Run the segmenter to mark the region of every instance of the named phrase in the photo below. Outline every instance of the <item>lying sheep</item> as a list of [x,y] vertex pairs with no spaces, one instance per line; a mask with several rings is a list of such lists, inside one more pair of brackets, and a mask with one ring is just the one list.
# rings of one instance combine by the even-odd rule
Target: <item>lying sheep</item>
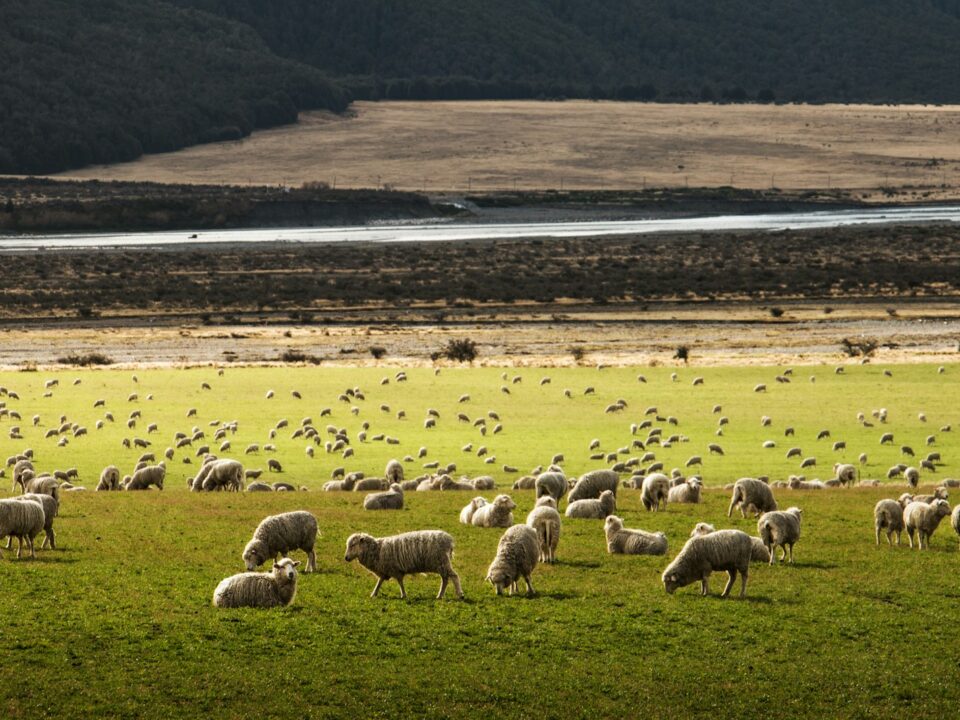
[[307,554],[308,561],[305,572],[312,572],[316,570],[316,559],[314,549],[318,532],[317,519],[308,511],[293,511],[266,517],[258,526],[243,552],[242,557],[248,571],[252,570],[270,559],[276,560],[280,555],[286,556],[293,550],[304,550]]
[[800,539],[802,509],[796,507],[792,507],[785,511],[772,511],[764,513],[758,520],[758,534],[770,553],[770,564],[776,564],[777,560],[775,550],[777,546],[781,547],[783,554],[779,560],[785,560],[789,548],[789,562],[793,564],[793,545]]
[[205,462],[192,483],[191,489],[196,492],[201,490],[209,492],[223,490],[239,492],[243,490],[245,476],[243,466],[239,461],[228,459],[217,459],[210,462]]
[[361,492],[380,491],[387,490],[389,486],[387,485],[385,480],[381,478],[361,478],[354,485],[353,490],[357,492]]
[[473,526],[482,527],[509,527],[513,525],[513,517],[512,510],[516,508],[514,501],[508,495],[500,494],[492,502],[476,508],[471,520]]
[[535,530],[540,547],[539,561],[553,564],[560,537],[561,529],[561,518],[556,506],[557,500],[550,496],[543,496],[537,500],[536,506],[527,515],[526,524]]
[[752,478],[740,478],[734,485],[727,516],[731,517],[734,507],[739,507],[743,518],[749,510],[758,515],[767,512],[777,510],[777,505],[774,499],[772,491],[768,485],[760,480]]
[[941,520],[950,514],[950,508],[947,500],[939,499],[930,504],[915,501],[908,504],[903,511],[903,520],[911,548],[914,547],[914,535],[916,531],[918,538],[918,549],[929,549],[929,539],[933,535]]
[[473,479],[472,483],[475,490],[494,490],[496,486],[494,478],[490,476],[480,476]]
[[21,558],[24,542],[26,542],[31,558],[35,558],[34,539],[45,526],[45,515],[41,503],[12,498],[0,500],[0,538],[6,537],[17,538],[18,542],[17,559]]
[[536,483],[536,477],[532,475],[528,475],[522,477],[515,481],[512,487],[513,490],[524,490],[535,489]]
[[882,499],[875,504],[874,513],[876,544],[880,545],[880,536],[882,529],[886,533],[888,544],[892,546],[892,536],[895,531],[897,535],[897,545],[901,545],[901,534],[904,528],[903,512],[904,508],[900,502],[890,499]]
[[721,597],[727,597],[736,579],[737,573],[741,576],[741,599],[745,595],[752,549],[751,539],[747,534],[737,530],[720,530],[704,535],[698,535],[689,539],[679,553],[663,572],[662,579],[666,592],[671,595],[677,589],[699,580],[701,584],[701,594],[705,596],[709,593],[708,584],[709,576],[714,571],[727,571],[729,578]]
[[938,487],[934,489],[933,494],[917,495],[913,496],[912,500],[929,504],[939,499],[947,500],[949,496],[948,491],[943,487]]
[[641,487],[641,501],[645,509],[649,511],[658,511],[662,501],[663,509],[666,509],[668,501],[670,489],[670,481],[668,477],[661,473],[651,473],[644,478]]
[[246,492],[273,492],[273,487],[266,483],[259,481],[255,481],[246,486]]
[[701,501],[702,482],[697,478],[692,478],[686,481],[670,488],[667,500],[671,503],[688,503],[695,504]]
[[247,572],[231,576],[221,581],[215,589],[212,602],[215,607],[226,608],[251,607],[259,608],[282,607],[290,605],[296,595],[299,562],[285,558],[274,564],[270,572]]
[[583,499],[599,498],[603,491],[608,490],[615,496],[619,482],[619,476],[611,470],[596,470],[587,473],[580,478],[569,493],[567,498],[568,502],[572,502]]
[[663,532],[650,533],[642,530],[624,528],[622,519],[615,515],[611,515],[606,518],[604,528],[606,537],[608,554],[631,554],[664,555],[667,550],[667,538]]
[[340,481],[329,481],[323,485],[322,489],[325,491],[352,491],[357,481],[355,476],[351,475]]
[[124,486],[126,490],[131,491],[147,490],[150,486],[155,485],[158,489],[162,491],[166,470],[165,465],[163,463],[153,466],[148,466],[136,471],[130,479]]
[[363,507],[368,510],[403,510],[403,492],[399,483],[393,483],[388,491],[368,495],[364,498]]
[[592,519],[604,519],[615,512],[616,508],[616,499],[613,493],[608,490],[604,490],[601,494],[599,499],[586,499],[574,501],[568,504],[565,514],[569,518]]
[[436,599],[443,599],[449,580],[453,581],[457,596],[462,599],[463,595],[459,577],[451,565],[454,546],[453,536],[438,530],[421,530],[380,538],[376,538],[365,533],[356,533],[347,538],[345,558],[346,563],[357,559],[363,567],[379,578],[370,597],[376,597],[384,581],[395,578],[401,590],[401,598],[407,598],[403,581],[406,575],[418,573],[438,573],[441,578],[441,587]]
[[[750,536],[752,547],[751,558],[751,562],[759,562],[768,563],[770,559],[770,554],[767,548],[759,537]],[[716,532],[716,527],[707,523],[699,522],[690,533],[690,537]]]
[[514,525],[506,530],[499,541],[496,555],[489,568],[485,579],[495,587],[497,595],[501,595],[504,588],[508,588],[511,595],[516,591],[519,579],[523,577],[527,587],[527,594],[531,596],[535,594],[530,577],[537,564],[540,553],[540,546],[536,530],[526,525]]
[[551,472],[542,472],[535,480],[536,499],[546,496],[552,497],[559,504],[563,497],[567,494],[568,488],[567,480],[563,473]]
[[487,504],[486,498],[481,497],[475,497],[462,509],[459,517],[460,523],[467,525],[471,525],[473,516],[477,509]]
[[120,480],[120,471],[115,465],[109,465],[102,470],[98,484],[95,489],[97,491],[117,491],[121,489]]

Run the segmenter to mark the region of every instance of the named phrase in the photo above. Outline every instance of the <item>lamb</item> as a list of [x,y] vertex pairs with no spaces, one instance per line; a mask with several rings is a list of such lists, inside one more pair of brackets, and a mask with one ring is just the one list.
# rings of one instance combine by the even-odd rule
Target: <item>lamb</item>
[[571,502],[583,499],[598,498],[604,490],[609,490],[616,496],[619,479],[618,474],[610,470],[596,470],[587,473],[579,478],[572,490],[568,494],[567,501]]
[[303,549],[307,554],[308,561],[305,572],[312,572],[316,570],[316,560],[314,548],[318,531],[317,520],[312,514],[306,511],[293,511],[267,517],[259,524],[242,554],[247,570],[252,570],[272,558],[276,560],[279,555],[287,556],[291,550]]
[[386,480],[390,485],[402,483],[404,479],[404,470],[402,465],[397,459],[392,459],[387,464],[385,470],[385,476]]
[[593,499],[577,500],[568,504],[565,514],[569,518],[592,519],[604,519],[615,512],[616,508],[616,499],[611,491],[606,490],[601,493],[600,499]]
[[505,587],[509,589],[511,595],[516,591],[519,578],[523,577],[527,587],[527,594],[532,597],[535,593],[530,577],[537,564],[540,553],[540,546],[536,530],[526,525],[516,525],[507,529],[499,541],[496,556],[489,567],[486,579],[495,587],[497,595],[501,595]]
[[903,511],[903,521],[910,543],[910,547],[914,548],[914,532],[918,533],[918,549],[929,549],[929,538],[933,535],[941,520],[950,514],[950,508],[947,500],[939,499],[930,504],[915,501],[908,504]]
[[740,598],[745,597],[752,547],[750,536],[738,530],[721,530],[707,534],[691,537],[663,573],[662,580],[667,593],[672,594],[677,589],[699,580],[701,584],[701,594],[705,596],[709,593],[708,584],[709,576],[713,571],[720,570],[728,572],[729,578],[721,597],[727,597],[736,579],[737,573],[741,576]]
[[535,530],[540,547],[539,562],[554,563],[556,551],[559,542],[561,530],[561,517],[556,507],[557,502],[553,497],[543,496],[537,500],[536,506],[531,510],[526,519],[526,524]]
[[475,497],[462,509],[459,518],[461,523],[467,525],[471,525],[473,516],[477,509],[487,504],[487,501],[482,497]]
[[148,466],[136,471],[130,479],[125,484],[125,490],[132,491],[147,490],[152,485],[156,485],[158,489],[162,491],[166,470],[165,465],[163,463],[153,466]]
[[[770,558],[770,554],[767,548],[759,537],[750,536],[752,545],[751,562],[759,562],[768,563]],[[699,522],[690,533],[690,537],[716,532],[716,527],[707,523]]]
[[452,565],[454,546],[453,536],[438,530],[420,530],[387,537],[377,538],[365,533],[356,533],[347,538],[345,558],[346,563],[357,559],[361,565],[379,578],[370,597],[376,597],[384,581],[394,578],[400,587],[402,600],[407,598],[403,581],[405,575],[417,573],[438,573],[442,579],[437,599],[443,599],[449,580],[453,581],[458,599],[463,597],[460,580]]
[[892,545],[892,534],[896,531],[898,547],[901,543],[901,534],[904,528],[903,512],[904,508],[900,502],[890,499],[882,499],[875,505],[874,512],[876,544],[879,545],[881,530],[885,531],[889,545]]
[[508,495],[500,494],[492,502],[477,508],[471,519],[472,526],[481,527],[509,527],[513,525],[513,517],[512,510],[516,508],[514,501]]
[[120,473],[118,468],[113,465],[109,465],[102,470],[99,481],[95,491],[116,491],[121,489],[120,480]]
[[24,501],[18,498],[0,500],[0,538],[7,536],[18,538],[17,559],[21,558],[23,545],[25,540],[30,553],[31,558],[36,558],[33,539],[44,527],[46,521],[42,505],[38,502]]
[[834,463],[834,469],[835,477],[840,480],[841,484],[846,485],[852,485],[856,483],[858,476],[856,465],[851,464]]
[[667,500],[671,503],[689,503],[694,504],[700,502],[701,498],[702,481],[695,477],[670,488]]
[[642,530],[624,528],[622,519],[615,515],[611,515],[606,518],[604,528],[606,536],[608,553],[615,554],[631,554],[664,555],[667,550],[667,538],[663,532],[650,533]]
[[758,532],[765,545],[770,553],[770,565],[776,564],[777,560],[775,550],[778,545],[782,548],[783,554],[779,560],[783,561],[787,556],[787,552],[789,548],[789,562],[793,564],[793,545],[799,540],[800,536],[802,509],[796,507],[792,507],[785,511],[772,511],[764,513],[758,520]]
[[546,496],[552,497],[558,504],[562,499],[568,490],[568,484],[566,478],[563,473],[551,472],[548,471],[540,474],[535,480],[536,499]]
[[740,478],[734,485],[727,516],[731,517],[734,507],[739,506],[742,517],[746,517],[746,511],[751,510],[758,515],[767,512],[777,510],[777,504],[773,496],[772,491],[768,485],[760,480],[752,478]]
[[212,602],[215,607],[225,608],[252,607],[260,608],[283,607],[290,605],[296,594],[298,574],[296,568],[301,562],[285,558],[279,562],[275,562],[270,572],[247,572],[234,575],[221,581],[215,589]]
[[368,510],[403,510],[403,492],[399,483],[393,483],[388,491],[370,494],[364,498],[363,507]]
[[642,482],[641,501],[645,509],[649,511],[658,511],[662,500],[664,510],[668,502],[670,487],[670,481],[668,477],[661,473],[653,473],[646,476]]

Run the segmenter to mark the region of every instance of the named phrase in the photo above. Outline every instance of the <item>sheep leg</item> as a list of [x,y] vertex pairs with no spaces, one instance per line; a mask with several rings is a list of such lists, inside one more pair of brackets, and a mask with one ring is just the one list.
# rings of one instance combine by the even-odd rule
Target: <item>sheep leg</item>
[[[793,550],[793,543],[789,543],[789,561],[792,565],[794,563]],[[785,553],[786,555],[786,551],[785,549]]]
[[735,581],[737,576],[737,572],[734,568],[728,571],[728,580],[722,593],[720,598],[727,598],[732,587]]
[[377,596],[385,579],[382,577],[378,577],[378,580],[372,593],[371,594],[372,599]]
[[8,535],[7,539],[7,543],[5,547],[5,549],[11,550],[13,537]]
[[770,558],[769,563],[771,565],[776,565],[776,553],[775,555],[776,546],[772,543],[766,546],[768,550]]
[[740,569],[741,584],[740,599],[745,597],[746,588],[748,577],[748,572],[749,564]]
[[450,578],[453,582],[456,594],[458,598],[463,598],[463,593],[460,581],[459,575],[451,570]]
[[316,555],[314,549],[310,549],[307,553],[308,561],[307,566],[305,570],[307,573],[316,571]]
[[33,537],[27,535],[27,541],[28,547],[30,551],[30,555],[31,559],[36,559]]
[[23,543],[23,538],[22,536],[18,536],[18,548],[16,556],[18,560],[21,558]]
[[401,599],[406,599],[406,594],[404,585],[403,580],[403,575],[399,575],[396,579],[400,587],[401,595]]
[[445,575],[441,575],[441,584],[439,592],[436,599],[443,599],[447,587],[448,581],[448,576],[444,574]]
[[532,596],[536,595],[536,591],[534,589],[529,575],[525,575],[524,577],[527,588],[527,595],[532,597]]
[[732,512],[734,507],[735,507],[736,501],[736,496],[734,496],[731,500],[728,510],[727,516],[728,518],[732,516]]
[[706,597],[709,593],[709,589],[708,585],[709,575],[704,575],[701,579],[701,595]]
[[[876,539],[876,543],[879,547],[880,543],[880,532],[881,528],[878,524],[875,528]],[[889,533],[888,535],[888,543],[889,541]]]

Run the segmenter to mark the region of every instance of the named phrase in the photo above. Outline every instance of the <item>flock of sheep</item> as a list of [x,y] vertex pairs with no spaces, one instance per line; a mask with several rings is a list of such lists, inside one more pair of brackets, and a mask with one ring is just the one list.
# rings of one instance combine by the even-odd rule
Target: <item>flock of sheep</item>
[[[507,494],[472,498],[459,514],[461,524],[504,529],[486,576],[498,594],[516,591],[522,578],[530,595],[534,593],[531,576],[538,563],[556,562],[564,521],[601,520],[609,553],[663,556],[668,550],[666,534],[627,527],[616,514],[618,489],[638,489],[643,507],[653,513],[672,503],[700,503],[703,483],[699,476],[686,477],[678,467],[667,473],[652,449],[689,441],[678,432],[667,436],[655,422],[677,427],[679,419],[660,416],[656,408],[648,408],[644,422],[630,424],[631,443],[614,453],[601,452],[599,439],[590,443],[591,460],[606,460],[611,466],[569,479],[562,468],[563,455],[555,455],[547,468],[540,467],[512,484],[515,491],[534,490],[535,504],[523,523],[514,523],[515,501]],[[662,581],[667,593],[698,581],[706,595],[711,572],[727,572],[730,577],[721,596],[728,596],[739,574],[741,597],[745,594],[750,562],[759,561],[775,564],[778,558],[793,562],[793,547],[800,539],[802,511],[795,506],[780,512],[772,489],[816,489],[844,485],[873,485],[878,481],[860,480],[856,465],[835,463],[831,480],[808,480],[802,475],[771,483],[768,477],[742,478],[728,486],[731,496],[727,517],[736,509],[757,516],[757,536],[698,522],[683,546],[663,572]],[[265,518],[241,554],[247,572],[226,578],[216,587],[212,602],[219,607],[269,607],[290,605],[296,595],[299,563],[288,558],[293,550],[307,553],[306,572],[316,571],[317,518],[308,511],[294,511]],[[163,490],[169,461],[183,448],[192,448],[201,465],[187,483],[190,491],[297,491],[295,484],[260,482],[261,470],[247,470],[239,460],[219,457],[205,441],[205,432],[195,426],[191,432],[179,432],[159,463],[154,452],[144,452],[128,476],[111,464],[101,471],[97,492]],[[458,597],[463,596],[460,578],[453,566],[454,537],[444,531],[430,528],[381,538],[358,532],[346,539],[345,561],[356,560],[377,578],[373,597],[390,578],[399,583],[401,597],[406,597],[404,577],[418,573],[436,573],[442,578],[438,598],[443,598],[450,580]],[[44,547],[56,548],[53,525],[64,492],[79,491],[77,470],[37,472],[32,449],[7,459],[14,486],[22,495],[0,501],[0,538],[18,539],[18,559],[25,544],[35,558],[34,538],[45,531]],[[409,491],[485,491],[498,487],[492,475],[455,479],[456,463],[424,462],[429,473],[405,481],[404,463],[415,462],[410,455],[387,463],[382,479],[336,467],[324,491],[367,492],[361,504],[369,511],[403,510]],[[911,547],[925,548],[942,519],[951,514],[946,488],[960,483],[945,480],[931,495],[906,494],[877,502],[873,518],[877,545],[883,532],[890,544],[906,529]],[[328,441],[310,418],[304,418],[291,437],[307,440],[306,453],[312,457],[317,447],[348,460],[355,453],[347,429],[327,425]],[[62,418],[58,427],[46,433],[62,446],[87,430]],[[217,423],[213,436],[221,453],[231,451],[230,435],[237,432],[237,422]],[[918,487],[921,469],[898,464],[888,472],[888,478],[902,477],[912,491]],[[504,430],[497,412],[472,422],[482,436]],[[380,441],[399,445],[397,439],[374,433],[366,420],[357,435],[358,442]],[[349,389],[338,398],[347,404],[365,398],[360,388]],[[20,421],[20,414],[0,399],[0,417]],[[940,454],[932,451],[921,463],[922,469],[934,469]],[[124,440],[125,447],[150,448],[148,439]],[[440,414],[429,409],[423,427],[435,427]],[[729,422],[718,405],[718,438]],[[952,527],[960,534],[960,504],[951,515]],[[269,433],[270,440],[290,424],[282,418]],[[883,408],[872,413],[875,421],[886,424],[888,412]],[[622,412],[628,404],[620,399],[604,412]],[[282,473],[280,462],[270,457],[267,470]],[[127,421],[132,430],[142,415],[134,410]],[[707,453],[723,455],[722,446],[710,442]],[[19,400],[17,394],[0,387],[0,397]],[[704,464],[696,454],[686,462],[686,468]],[[19,426],[10,427],[10,439],[22,438]],[[892,444],[893,433],[884,432],[879,443]],[[814,458],[803,458],[801,468],[816,466]],[[789,449],[787,457],[802,457],[799,447]],[[259,443],[246,447],[246,455],[260,451]],[[274,563],[268,572],[255,571],[267,561]],[[872,424],[862,412],[857,421],[870,428]],[[635,450],[643,453],[624,460],[620,457]],[[913,448],[902,446],[902,454],[914,456]],[[477,457],[489,455],[486,447],[479,446]],[[467,414],[459,413],[459,422],[471,422]],[[817,439],[829,438],[829,430],[823,429]],[[157,424],[148,424],[147,434],[157,431]],[[777,382],[790,382],[788,370]],[[760,426],[769,427],[770,419],[764,415]],[[420,448],[418,459],[427,456],[427,448]],[[846,448],[842,441],[834,444],[834,450]],[[503,464],[504,474],[517,470]],[[471,442],[462,451],[475,452]],[[407,381],[402,371],[394,380]],[[763,383],[753,390],[765,392]],[[488,431],[487,419],[496,424]]]

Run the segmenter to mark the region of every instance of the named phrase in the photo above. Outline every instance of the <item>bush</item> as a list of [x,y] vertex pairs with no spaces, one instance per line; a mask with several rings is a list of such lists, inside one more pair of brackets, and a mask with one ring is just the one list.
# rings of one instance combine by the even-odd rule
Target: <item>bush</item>
[[844,338],[840,344],[841,351],[849,357],[855,357],[859,356],[868,357],[874,353],[879,345],[877,341],[873,339],[852,340],[848,338]]
[[585,352],[583,348],[579,346],[572,346],[567,349],[571,354],[575,362],[580,362],[584,358]]
[[678,346],[673,357],[674,359],[681,360],[684,362],[687,362],[689,358],[689,350],[688,346],[682,345]]
[[386,348],[379,346],[370,346],[369,351],[374,358],[378,360],[384,357],[387,353]]
[[451,339],[442,350],[439,354],[450,360],[458,362],[472,362],[478,355],[478,351],[475,342],[466,338],[464,339]]
[[90,366],[102,366],[114,364],[114,360],[104,354],[95,352],[83,355],[73,354],[56,359],[59,364],[79,366],[85,367]]
[[309,363],[315,365],[319,365],[321,362],[321,358],[296,350],[286,349],[280,357],[280,361],[287,363],[300,363],[298,362]]
[[771,307],[769,311],[772,317],[779,318],[783,316],[785,311],[779,307]]

